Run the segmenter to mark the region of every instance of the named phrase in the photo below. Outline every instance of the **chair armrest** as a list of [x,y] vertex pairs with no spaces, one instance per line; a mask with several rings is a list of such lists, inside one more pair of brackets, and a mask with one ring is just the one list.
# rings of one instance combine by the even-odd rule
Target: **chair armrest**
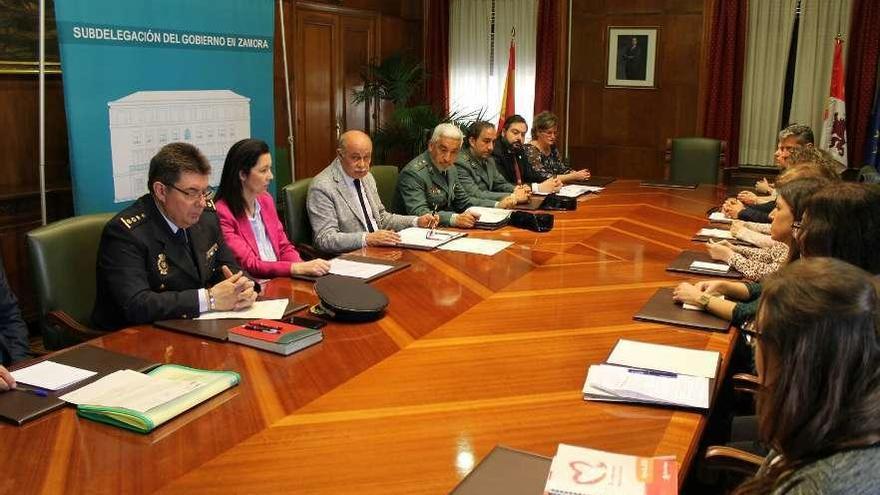
[[745,373],[737,373],[739,374],[734,374],[732,378],[734,390],[739,392],[756,393],[760,387],[761,383],[757,376]]
[[755,474],[764,461],[763,457],[731,447],[723,446],[709,446],[706,451],[705,458],[708,467],[715,469],[727,470],[743,474],[750,476]]
[[60,310],[55,310],[48,313],[46,319],[48,324],[56,326],[63,334],[68,335],[73,339],[82,342],[106,335],[106,332],[95,330],[81,324],[65,312]]

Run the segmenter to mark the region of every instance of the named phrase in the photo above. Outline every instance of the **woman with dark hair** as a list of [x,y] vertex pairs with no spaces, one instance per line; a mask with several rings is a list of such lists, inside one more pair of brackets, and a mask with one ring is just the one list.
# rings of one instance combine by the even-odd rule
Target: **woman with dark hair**
[[[740,326],[754,318],[761,290],[761,284],[752,282],[747,283],[715,280],[701,282],[696,284],[682,283],[675,289],[673,299],[678,302],[698,305],[713,314],[731,321],[733,325]],[[827,179],[805,178],[788,182],[778,188],[778,196],[774,209],[770,215],[772,221],[770,231],[771,239],[788,244],[788,260],[798,259],[798,251],[793,235],[799,224],[809,198],[828,185]]]
[[812,197],[808,203],[798,238],[798,243],[803,256],[828,256],[838,258],[860,267],[874,274],[880,274],[880,186],[865,184],[840,182],[826,188]]
[[758,432],[761,440],[772,449],[759,472],[735,491],[737,495],[766,494],[875,494],[880,486],[880,363],[880,318],[880,296],[870,274],[845,262],[830,258],[810,258],[793,263],[766,279],[756,322],[756,364],[761,385],[757,398]]
[[573,170],[565,164],[560,157],[556,143],[558,132],[558,118],[552,113],[545,111],[535,116],[531,133],[532,139],[526,146],[526,156],[534,171],[546,179],[555,177],[564,183],[590,179],[590,170]]
[[320,276],[329,272],[329,264],[326,260],[318,259],[305,262],[290,242],[277,215],[273,198],[267,191],[273,176],[271,168],[271,157],[268,146],[263,140],[245,139],[234,144],[227,154],[215,203],[225,241],[241,266],[253,276],[263,278],[284,277],[298,274]]

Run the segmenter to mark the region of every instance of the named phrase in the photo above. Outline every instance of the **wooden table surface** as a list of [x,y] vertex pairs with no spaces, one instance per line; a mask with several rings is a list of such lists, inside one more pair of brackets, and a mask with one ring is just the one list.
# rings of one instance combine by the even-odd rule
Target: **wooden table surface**
[[[141,435],[77,417],[70,407],[21,426],[0,425],[0,493],[359,493],[447,493],[497,444],[551,456],[560,442],[630,454],[676,456],[688,470],[706,420],[695,413],[648,407],[583,402],[581,392],[588,364],[602,362],[620,337],[722,352],[724,370],[733,336],[632,321],[631,317],[656,289],[685,280],[663,269],[682,249],[695,248],[690,238],[705,222],[705,210],[722,199],[721,191],[704,185],[695,191],[645,189],[633,181],[617,181],[600,194],[580,203],[577,211],[557,213],[553,231],[541,234],[508,227],[494,232],[474,231],[471,236],[515,241],[515,245],[493,257],[461,253],[369,248],[361,254],[409,260],[413,266],[372,283],[392,300],[385,317],[375,323],[327,325],[324,342],[286,358],[235,344],[210,341],[145,326],[123,330],[94,341],[96,345],[152,360],[242,373],[241,384],[148,434]],[[311,303],[317,300],[308,282],[276,279],[267,292]]]

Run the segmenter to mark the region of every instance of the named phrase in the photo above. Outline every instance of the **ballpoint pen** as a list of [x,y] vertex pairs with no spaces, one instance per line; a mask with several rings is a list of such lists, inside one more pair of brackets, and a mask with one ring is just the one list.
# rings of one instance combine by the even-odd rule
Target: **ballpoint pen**
[[278,327],[274,327],[255,323],[245,324],[244,327],[246,329],[266,333],[271,333],[275,334],[280,333],[281,329]]
[[40,389],[33,388],[21,386],[20,384],[16,384],[15,388],[11,390],[29,393],[42,397],[48,397],[48,392]]

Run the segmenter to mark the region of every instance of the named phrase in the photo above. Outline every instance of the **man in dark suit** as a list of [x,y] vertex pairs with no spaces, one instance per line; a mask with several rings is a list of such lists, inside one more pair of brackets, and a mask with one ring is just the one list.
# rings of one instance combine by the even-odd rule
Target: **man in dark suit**
[[26,358],[29,348],[27,337],[27,328],[21,316],[16,298],[8,284],[7,278],[3,266],[2,259],[0,259],[0,392],[8,390],[15,387],[15,381],[5,367],[19,360]]
[[163,147],[151,160],[148,181],[149,192],[109,221],[103,232],[98,252],[96,301],[92,316],[93,324],[101,329],[109,330],[166,319],[196,317],[206,311],[240,309],[251,306],[256,299],[255,284],[242,273],[224,242],[210,196],[212,192],[209,186],[210,164],[197,148],[187,143],[172,143]]
[[499,170],[507,181],[516,186],[526,185],[530,187],[532,191],[548,193],[557,192],[562,186],[562,182],[557,177],[552,177],[546,180],[532,168],[526,156],[524,148],[524,141],[528,126],[524,118],[519,115],[513,115],[505,119],[501,136],[494,148],[492,153]]

